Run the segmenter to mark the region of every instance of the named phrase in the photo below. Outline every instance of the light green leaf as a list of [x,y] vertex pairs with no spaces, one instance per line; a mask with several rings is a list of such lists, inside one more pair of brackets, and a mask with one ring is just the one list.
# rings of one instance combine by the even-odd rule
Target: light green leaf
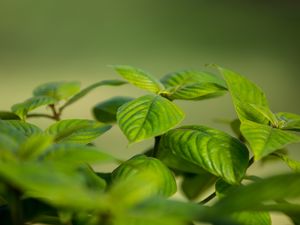
[[254,155],[256,160],[258,160],[267,155],[286,146],[288,144],[300,142],[300,137],[292,133],[275,128],[265,125],[249,121],[244,121],[241,125],[241,131],[243,135],[250,145],[252,151]]
[[279,119],[281,123],[281,127],[279,128],[289,130],[300,131],[300,115],[295,114],[291,113],[283,112],[281,112],[276,114],[277,118]]
[[6,111],[0,111],[0,120],[18,120],[20,119],[19,116],[12,112]]
[[48,134],[55,136],[55,140],[56,142],[60,142],[77,143],[86,144],[91,142],[99,136],[111,128],[111,126],[96,122],[91,120],[74,119],[71,119],[67,120],[63,120],[55,123],[48,128],[44,131]]
[[286,155],[278,153],[274,153],[272,154],[276,156],[286,163],[288,167],[292,170],[296,172],[300,172],[300,161],[297,161],[290,158]]
[[19,149],[17,153],[19,158],[23,159],[24,160],[33,160],[40,156],[53,142],[53,136],[51,136],[43,134],[36,134],[31,136],[25,141],[25,142],[21,144]]
[[[174,177],[170,170],[162,163],[158,159],[142,155],[138,155],[130,159],[122,164],[112,172],[112,178],[113,182],[117,183],[122,181],[140,177],[141,176],[146,176],[151,179],[146,183],[145,183],[143,188],[147,191],[149,195],[153,195],[169,196],[173,195],[176,191],[177,187],[176,186],[176,182]],[[121,193],[126,195],[126,192]]]
[[198,100],[219,96],[225,94],[226,89],[227,90],[225,82],[221,79],[212,74],[206,72],[190,71],[185,71],[179,72],[169,74],[163,77],[161,81],[165,86],[167,90],[163,93],[170,99]]
[[124,104],[128,102],[133,100],[135,98],[128,97],[124,97],[120,96],[118,97],[114,97],[107,100],[103,102],[98,103],[95,107],[94,105],[93,112],[94,116],[97,120],[97,121],[105,123],[115,123],[117,119],[116,118],[118,108]]
[[67,99],[75,94],[80,91],[80,83],[76,81],[67,82],[63,81],[61,82],[52,82],[43,84],[39,86],[34,89],[33,94],[35,96],[46,96],[51,97],[57,100],[58,101]]
[[159,147],[169,149],[168,151],[172,151],[176,156],[200,166],[214,175],[222,177],[227,182],[232,184],[239,183],[244,176],[248,165],[248,149],[238,140],[221,131],[203,126],[184,126],[170,131],[162,136]]
[[246,212],[248,211],[244,212],[233,213],[231,217],[233,218],[233,220],[241,224],[242,225],[270,225],[272,224],[270,214],[266,212]]
[[64,163],[67,165],[80,165],[86,163],[97,163],[101,162],[114,161],[115,159],[107,153],[101,151],[94,147],[79,144],[69,143],[61,143],[59,144],[55,144],[48,148],[45,152],[41,157],[43,160],[48,161],[59,162]]
[[248,104],[252,104],[266,108],[268,108],[268,103],[265,95],[261,89],[258,86],[241,75],[235,72],[219,67],[218,68],[223,75],[228,87],[232,97],[234,106],[239,118],[241,121],[248,120],[264,124],[267,123],[265,116],[260,113],[253,115],[253,110],[247,106]]
[[262,203],[268,202],[272,200],[278,200],[291,198],[294,199],[300,197],[300,174],[296,173],[291,174],[287,174],[279,175],[263,179],[245,186],[241,186],[237,188],[214,205],[215,213],[220,213],[220,215],[226,215],[229,213],[241,211],[246,211],[269,210],[263,207]]
[[190,200],[194,200],[198,197],[204,192],[208,190],[215,182],[217,178],[213,175],[205,171],[204,171],[200,174],[184,174],[184,177],[182,182],[181,185],[182,190],[185,196]]
[[154,77],[140,69],[129,66],[119,65],[115,66],[114,65],[114,69],[125,79],[129,82],[138,87],[142,89],[147,90],[154,93],[158,93],[163,90],[164,90],[164,87],[162,83]]
[[96,88],[102,86],[119,86],[127,83],[127,82],[119,80],[105,80],[98,82],[91,85],[85,88],[70,98],[60,109],[61,110],[62,110],[66,107],[72,104],[82,98],[90,92]]
[[72,209],[87,210],[95,210],[103,207],[103,197],[100,193],[88,188],[77,173],[67,173],[49,164],[42,164],[30,162],[22,163],[2,163],[0,169],[0,177],[1,181],[11,185],[21,191],[24,192],[25,196],[37,198],[54,206]]
[[29,112],[41,106],[44,106],[56,103],[57,101],[55,98],[47,96],[37,96],[30,98],[25,101],[21,103],[16,104],[11,107],[12,112],[19,116],[22,120],[25,120],[28,113]]
[[154,95],[146,95],[129,102],[119,108],[117,114],[117,120],[120,127],[123,132],[126,136],[130,143],[134,142],[138,142],[143,140],[149,138],[160,135],[166,132],[175,126],[183,120],[184,116],[183,112],[172,102],[160,96]]
[[276,116],[268,107],[266,107],[254,104],[250,104],[249,107],[251,107],[258,113],[265,117],[268,121],[269,122],[270,122],[273,127],[279,127],[279,121]]

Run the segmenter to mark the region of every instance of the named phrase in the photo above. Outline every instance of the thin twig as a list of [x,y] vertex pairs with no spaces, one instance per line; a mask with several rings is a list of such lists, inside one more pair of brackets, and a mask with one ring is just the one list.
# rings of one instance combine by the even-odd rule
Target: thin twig
[[214,192],[211,194],[203,200],[198,203],[201,204],[203,205],[207,203],[211,200],[216,197],[216,192]]
[[53,118],[57,121],[61,120],[60,119],[60,112],[57,111],[55,105],[54,104],[50,104],[49,106],[51,109],[53,114]]
[[28,114],[27,117],[28,118],[41,117],[48,118],[53,120],[57,120],[51,115],[40,113],[31,113],[33,114]]

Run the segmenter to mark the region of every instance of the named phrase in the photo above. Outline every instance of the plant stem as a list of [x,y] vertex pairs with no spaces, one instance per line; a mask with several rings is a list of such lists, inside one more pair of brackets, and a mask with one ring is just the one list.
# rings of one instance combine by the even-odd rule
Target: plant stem
[[40,117],[48,118],[54,120],[56,120],[56,118],[54,118],[54,116],[46,114],[40,113],[31,113],[33,114],[29,114],[28,113],[27,118]]
[[214,192],[211,194],[203,200],[198,203],[201,204],[203,205],[207,203],[211,200],[216,197],[216,192]]
[[155,138],[154,149],[153,147],[152,157],[156,158],[158,153],[159,144],[161,137],[162,136],[156,136]]
[[60,115],[61,116],[60,112],[57,111],[55,105],[54,104],[50,104],[49,106],[51,109],[53,114],[53,118],[57,121],[61,120],[60,119]]
[[11,210],[11,214],[13,225],[22,225],[24,224],[23,217],[23,212],[22,203],[20,199],[20,195],[18,191],[14,190],[13,190],[11,198],[11,204],[10,206]]

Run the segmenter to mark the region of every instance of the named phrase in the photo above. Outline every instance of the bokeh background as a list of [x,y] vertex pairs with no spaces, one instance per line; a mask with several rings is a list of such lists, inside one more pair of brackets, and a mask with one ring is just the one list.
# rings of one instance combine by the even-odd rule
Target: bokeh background
[[[13,103],[20,102],[30,97],[32,88],[44,82],[66,80],[80,80],[83,87],[103,79],[116,79],[120,77],[107,65],[116,64],[125,64],[139,67],[159,77],[169,72],[185,69],[212,70],[204,65],[208,63],[215,63],[243,74],[263,88],[274,112],[286,111],[300,114],[299,98],[300,94],[299,82],[300,48],[300,0],[243,0],[236,1],[204,0],[90,0],[0,0],[0,110],[8,110]],[[215,121],[234,119],[235,115],[229,95],[220,98],[198,102],[177,102],[187,114],[183,124],[203,124],[230,132],[227,124]],[[110,97],[119,95],[138,96],[145,93],[131,86],[99,88],[81,101],[67,108],[63,117],[92,118],[91,107],[97,103]],[[126,158],[143,150],[152,144],[152,140],[129,146],[125,138],[116,126],[110,133],[99,138],[97,145],[122,158]],[[255,166],[253,172],[259,171],[263,176],[287,171],[286,167],[280,163],[273,162],[270,167]],[[300,160],[299,145],[293,145],[290,149],[290,154]],[[43,119],[34,120],[45,128],[50,122]],[[290,223],[275,216],[275,220],[282,225]]]

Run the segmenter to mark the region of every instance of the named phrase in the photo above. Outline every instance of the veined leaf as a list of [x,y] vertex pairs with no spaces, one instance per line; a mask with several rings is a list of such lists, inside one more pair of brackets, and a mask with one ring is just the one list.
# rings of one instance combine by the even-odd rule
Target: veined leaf
[[94,116],[97,120],[98,121],[105,123],[115,123],[117,119],[116,118],[118,108],[124,104],[130,101],[134,100],[134,98],[128,97],[124,97],[120,96],[118,97],[114,97],[107,100],[103,102],[98,103],[95,107],[94,105],[93,112]]
[[16,104],[11,107],[12,112],[19,116],[22,120],[25,120],[27,113],[39,107],[56,103],[57,101],[55,98],[47,96],[36,96],[31,98],[30,98],[25,101],[21,103]]
[[226,215],[229,213],[241,211],[252,211],[263,210],[265,209],[262,204],[271,200],[278,200],[290,198],[300,198],[300,174],[296,173],[291,174],[278,175],[276,176],[259,180],[259,181],[249,184],[245,186],[241,186],[237,188],[214,205],[215,213],[220,213],[220,215]]
[[281,112],[276,114],[277,117],[280,121],[282,123],[280,128],[283,129],[289,130],[300,131],[300,115],[295,114],[291,113],[283,112]]
[[113,182],[119,182],[125,180],[131,179],[131,177],[147,176],[152,178],[145,184],[143,188],[148,191],[150,195],[155,194],[166,196],[170,196],[176,192],[176,182],[174,177],[169,169],[162,163],[158,159],[150,157],[147,157],[143,155],[139,155],[132,158],[122,164],[116,169],[112,173]]
[[142,89],[144,89],[154,93],[158,93],[163,90],[164,90],[164,87],[162,83],[154,77],[140,69],[129,66],[117,65],[118,66],[114,66],[115,70],[125,79],[129,82],[138,87]]
[[63,120],[55,123],[48,128],[47,128],[45,132],[54,136],[55,136],[55,140],[56,142],[60,142],[77,143],[85,144],[89,143],[105,132],[111,128],[111,126],[96,122],[91,120],[71,119],[69,120]]
[[107,153],[98,150],[97,148],[89,146],[79,144],[69,143],[62,143],[58,144],[55,144],[48,148],[45,152],[41,157],[43,160],[56,162],[60,162],[64,163],[68,165],[72,164],[73,165],[80,165],[86,163],[97,163],[101,162],[114,161],[115,159]]
[[146,95],[129,102],[119,108],[117,114],[117,120],[120,127],[123,132],[126,136],[130,143],[139,141],[156,136],[160,135],[166,132],[175,126],[183,120],[184,116],[183,112],[172,102],[160,96],[154,95]]
[[184,126],[170,131],[162,136],[159,148],[165,148],[173,152],[176,156],[200,166],[214,175],[222,177],[227,182],[232,184],[239,183],[244,176],[248,165],[248,157],[249,157],[247,148],[238,140],[221,131],[203,126]]
[[184,71],[182,72],[178,72],[169,74],[165,76],[161,79],[162,82],[165,86],[167,90],[165,94],[169,99],[199,100],[217,96],[223,95],[227,89],[225,82],[221,79],[212,74],[206,72],[190,71]]
[[19,190],[23,191],[27,197],[32,197],[37,198],[54,206],[72,209],[90,210],[89,209],[95,210],[103,207],[103,199],[102,194],[88,188],[75,172],[71,173],[67,173],[49,164],[41,164],[34,162],[27,162],[25,163],[1,163],[0,172],[0,177],[2,181],[13,186]]
[[286,163],[290,169],[296,172],[300,172],[300,161],[297,161],[290,158],[286,155],[278,153],[272,153]]
[[20,118],[19,116],[12,112],[6,111],[0,111],[0,119],[3,120],[19,120]]
[[[267,123],[265,116],[264,116],[259,113],[254,116],[253,111],[247,107],[247,104],[252,104],[263,107],[268,108],[268,103],[265,95],[261,89],[258,86],[239,74],[229,70],[219,67],[218,68],[223,75],[226,82],[229,90],[231,94],[236,111],[240,120],[242,121],[246,120],[250,120],[259,123],[263,123],[263,124]],[[249,118],[249,114],[251,115]]]
[[75,94],[80,91],[80,83],[76,81],[68,82],[63,81],[61,82],[52,82],[43,84],[39,86],[34,89],[33,94],[35,96],[46,96],[51,97],[57,100],[58,101],[67,99]]
[[266,107],[254,104],[250,104],[249,107],[252,107],[256,112],[261,114],[263,116],[269,121],[267,122],[270,122],[272,126],[277,127],[279,127],[279,121],[276,116],[268,107]]
[[62,110],[66,107],[72,104],[80,99],[96,88],[102,86],[119,86],[127,83],[127,82],[119,80],[105,80],[98,82],[91,85],[85,88],[70,98],[60,109]]
[[35,134],[41,134],[42,132],[42,130],[38,127],[37,126],[30,123],[24,122],[25,121],[13,120],[7,120],[5,121],[0,121],[1,126],[4,126],[12,130],[14,130],[23,134],[24,136],[29,137]]
[[252,150],[256,160],[258,160],[267,155],[273,152],[282,148],[291,143],[295,143],[300,142],[300,137],[292,133],[275,128],[265,125],[249,121],[244,121],[241,125],[241,131],[246,140],[248,141]]

